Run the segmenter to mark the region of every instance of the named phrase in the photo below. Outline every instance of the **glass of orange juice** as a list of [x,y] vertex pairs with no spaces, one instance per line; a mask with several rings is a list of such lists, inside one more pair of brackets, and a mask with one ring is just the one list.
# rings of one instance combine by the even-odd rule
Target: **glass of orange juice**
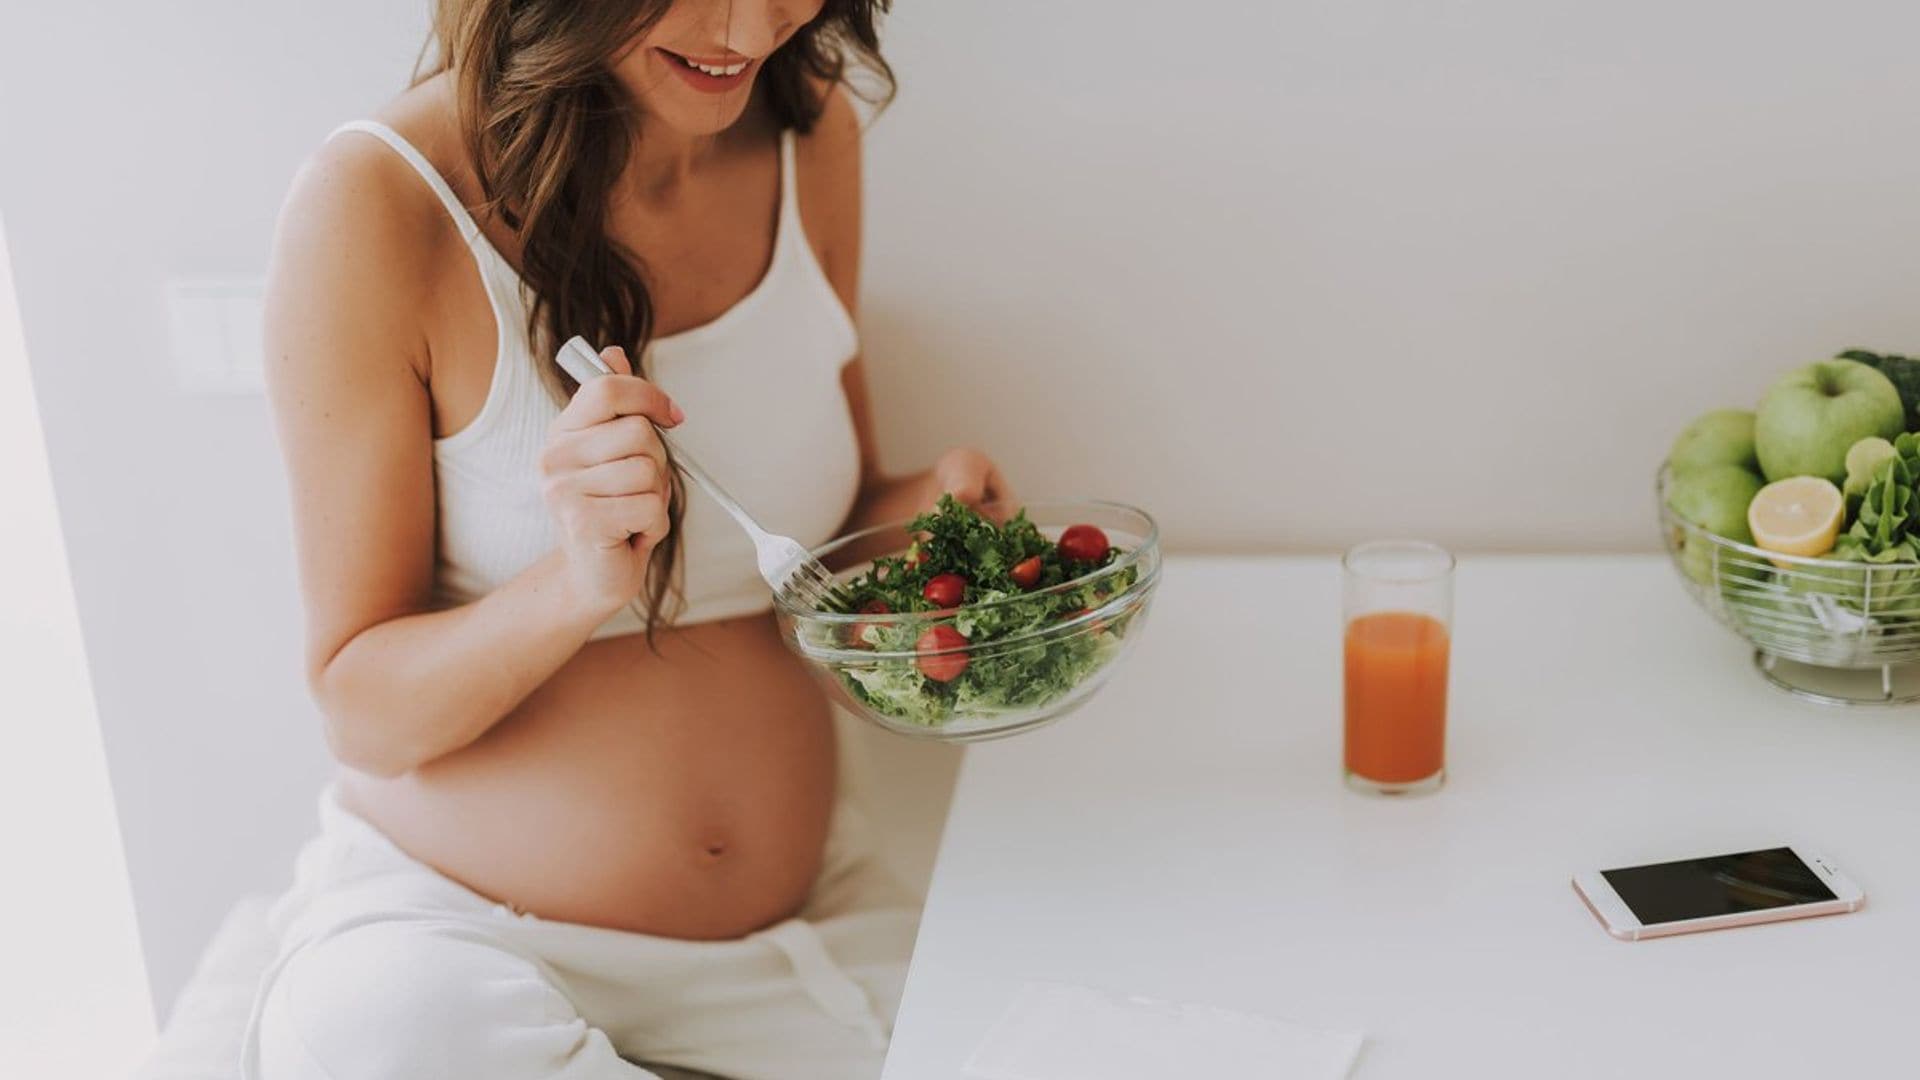
[[1396,795],[1437,791],[1445,777],[1445,737],[1454,560],[1447,550],[1426,542],[1393,541],[1364,544],[1349,551],[1343,560],[1344,642],[1344,776],[1349,787],[1369,793]]

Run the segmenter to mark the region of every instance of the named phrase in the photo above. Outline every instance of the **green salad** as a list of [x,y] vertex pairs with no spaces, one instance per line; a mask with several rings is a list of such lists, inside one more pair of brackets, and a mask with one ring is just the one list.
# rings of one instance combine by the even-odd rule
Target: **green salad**
[[[833,646],[841,650],[874,651],[871,661],[854,656],[831,666],[851,696],[884,715],[919,724],[937,727],[954,716],[1021,711],[1042,707],[1068,694],[1113,657],[1128,615],[1096,616],[1095,612],[1136,581],[1137,567],[1099,575],[1123,554],[1095,525],[1072,525],[1055,541],[1044,536],[1022,511],[1000,525],[946,495],[935,509],[914,519],[907,528],[917,538],[904,554],[880,558],[843,588],[849,611],[868,614],[926,614],[926,619],[896,619],[849,623]],[[1091,619],[1079,632],[1052,635],[1033,633],[1066,620]]]

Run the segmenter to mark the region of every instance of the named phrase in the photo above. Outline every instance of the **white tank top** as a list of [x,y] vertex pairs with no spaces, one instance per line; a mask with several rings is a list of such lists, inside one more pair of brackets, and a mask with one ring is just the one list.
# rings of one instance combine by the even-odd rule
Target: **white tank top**
[[[687,420],[674,431],[675,439],[766,527],[812,546],[830,539],[851,509],[862,475],[857,438],[839,376],[859,348],[855,325],[816,260],[802,227],[796,193],[793,132],[784,131],[780,139],[781,199],[773,256],[762,278],[749,294],[711,322],[652,341],[642,354],[641,368],[685,410]],[[437,507],[436,602],[448,606],[471,602],[504,583],[552,550],[557,540],[542,495],[537,460],[558,409],[537,370],[553,358],[533,356],[526,332],[525,286],[426,157],[389,126],[358,120],[334,132],[360,132],[383,140],[412,166],[443,203],[473,254],[497,324],[497,354],[488,394],[478,415],[465,428],[433,442]],[[752,543],[720,507],[694,485],[686,485],[680,559],[685,606],[672,622],[687,625],[770,610],[770,592],[757,573]],[[594,631],[595,639],[645,629],[644,619],[629,607]]]

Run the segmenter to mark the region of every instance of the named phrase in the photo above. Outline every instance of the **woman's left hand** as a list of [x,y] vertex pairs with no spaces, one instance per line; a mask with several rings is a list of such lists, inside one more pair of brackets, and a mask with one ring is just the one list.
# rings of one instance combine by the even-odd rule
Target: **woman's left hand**
[[996,465],[986,454],[974,448],[956,448],[943,453],[930,468],[909,474],[869,481],[843,527],[844,532],[900,521],[934,509],[943,494],[950,494],[958,501],[973,509],[992,503],[989,518],[1003,523],[1015,503],[1013,492]]
[[985,453],[976,448],[954,448],[942,454],[933,465],[929,475],[931,494],[926,501],[928,509],[937,502],[940,495],[951,494],[958,501],[974,509],[987,502],[1010,506],[1014,503],[1013,493],[999,469]]

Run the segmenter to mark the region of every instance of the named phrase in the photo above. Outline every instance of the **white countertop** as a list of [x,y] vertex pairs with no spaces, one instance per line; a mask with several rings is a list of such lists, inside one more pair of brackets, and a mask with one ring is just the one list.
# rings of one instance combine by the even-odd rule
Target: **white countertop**
[[[890,1080],[953,1077],[1025,980],[1052,980],[1223,1007],[1367,1033],[1355,1080],[1407,1077],[1779,1077],[1912,1075],[1920,975],[1920,708],[1839,710],[1801,702],[1762,682],[1743,643],[1696,608],[1660,557],[1465,559],[1458,575],[1446,789],[1422,800],[1392,801],[1352,794],[1340,783],[1340,576],[1334,559],[1171,559],[1142,643],[1100,698],[1048,730],[969,749],[949,819],[885,1075]],[[1813,846],[1866,888],[1867,908],[1855,914],[1633,943],[1610,939],[1568,885],[1574,871],[1782,844]]]

